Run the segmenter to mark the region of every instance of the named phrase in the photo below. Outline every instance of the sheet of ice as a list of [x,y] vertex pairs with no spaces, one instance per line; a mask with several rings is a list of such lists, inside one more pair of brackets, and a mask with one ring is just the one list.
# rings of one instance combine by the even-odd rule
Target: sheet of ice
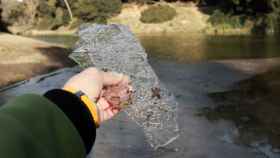
[[165,146],[174,141],[179,135],[179,130],[177,120],[177,104],[172,94],[160,82],[157,76],[147,61],[147,55],[140,43],[131,32],[128,27],[121,25],[100,25],[94,24],[81,27],[79,34],[80,39],[78,42],[74,51],[70,56],[73,59],[83,67],[95,66],[101,69],[106,69],[123,73],[130,76],[135,93],[133,94],[132,103],[129,107],[124,110],[132,120],[134,120],[138,125],[142,127],[149,143],[152,147],[156,149],[160,147]]

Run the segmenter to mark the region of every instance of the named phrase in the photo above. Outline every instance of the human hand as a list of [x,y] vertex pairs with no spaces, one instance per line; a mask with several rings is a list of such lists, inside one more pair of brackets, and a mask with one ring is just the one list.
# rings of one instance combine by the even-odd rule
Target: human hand
[[[129,77],[125,75],[113,72],[105,72],[92,67],[85,70],[69,79],[65,85],[64,85],[63,89],[70,89],[83,92],[91,101],[96,103],[97,108],[99,116],[99,119],[100,123],[101,123],[106,120],[110,119],[117,114],[120,110],[121,109],[115,108],[114,108],[103,94],[104,94],[104,87],[108,87],[120,85],[128,85],[124,87],[122,86],[120,87],[132,89],[129,85]],[[124,91],[121,88],[120,91]]]

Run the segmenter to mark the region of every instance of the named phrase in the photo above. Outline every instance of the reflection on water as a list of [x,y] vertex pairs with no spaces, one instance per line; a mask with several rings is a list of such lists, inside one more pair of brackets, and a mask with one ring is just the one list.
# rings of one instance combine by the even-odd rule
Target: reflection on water
[[[139,38],[142,44],[150,56],[162,59],[173,60],[177,62],[192,63],[197,61],[206,60],[233,59],[257,58],[280,57],[280,39],[276,37],[268,37],[246,36],[214,36],[192,35],[161,35],[159,36],[140,36]],[[51,36],[36,36],[32,38],[34,38],[53,43],[63,44],[70,48],[73,47],[78,38],[77,36],[65,36],[53,35]]]
[[279,99],[280,89],[280,72],[279,67],[266,73],[259,75],[247,80],[241,82],[236,85],[234,90],[228,92],[214,93],[209,95],[217,104],[217,106],[213,108],[204,108],[203,113],[211,120],[218,120],[220,119],[233,120],[239,130],[239,143],[250,145],[254,144],[256,142],[265,142],[271,144],[275,148],[280,148],[280,103]]
[[44,35],[39,35],[41,36],[32,36],[32,38],[33,38],[44,41],[52,43],[65,45],[65,46],[69,48],[73,47],[73,46],[78,39],[78,37],[77,36],[69,35],[46,35],[48,36]]
[[179,62],[183,62],[192,63],[198,61],[204,60],[221,59],[233,59],[256,58],[263,58],[280,56],[280,52],[277,50],[280,50],[280,39],[273,37],[259,37],[237,36],[198,36],[179,35],[175,36],[142,36],[141,41],[149,55],[154,57],[172,60]]

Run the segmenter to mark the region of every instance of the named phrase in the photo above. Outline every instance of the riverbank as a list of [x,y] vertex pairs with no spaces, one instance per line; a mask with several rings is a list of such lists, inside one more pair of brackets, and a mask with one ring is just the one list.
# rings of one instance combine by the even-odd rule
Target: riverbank
[[9,31],[13,34],[15,35],[30,36],[41,36],[46,35],[44,36],[59,35],[75,35],[76,31],[77,33],[78,28],[61,27],[59,29],[55,30],[45,30],[29,29],[24,29],[24,27],[9,27]]
[[116,23],[123,24],[129,26],[134,33],[143,35],[147,34],[159,34],[166,33],[164,34],[181,33],[202,33],[205,28],[207,24],[208,15],[202,13],[197,6],[192,3],[162,3],[168,5],[176,10],[177,16],[172,20],[161,23],[150,24],[144,23],[140,20],[142,11],[149,7],[146,5],[138,6],[140,5],[130,4],[124,5],[121,13],[118,15],[108,20],[109,23]]
[[73,66],[74,62],[67,57],[69,52],[63,45],[53,44],[15,35],[5,34],[1,33],[0,36],[0,70],[1,74],[0,79],[0,87],[6,86],[13,83],[23,80],[25,80],[38,75],[39,74],[43,74],[60,68]]
[[[189,33],[203,33],[203,32],[207,25],[207,19],[210,17],[206,14],[202,13],[196,5],[192,3],[169,3],[163,2],[158,4],[168,5],[176,10],[177,16],[172,20],[161,23],[149,23],[149,24],[141,22],[140,17],[141,19],[141,12],[149,7],[151,5],[142,5],[131,3],[133,4],[123,4],[121,13],[113,17],[108,19],[108,24],[112,24],[116,23],[125,25],[129,26],[133,33],[137,34],[146,35],[153,33],[154,34],[160,34]],[[78,29],[77,27],[75,28],[68,26],[63,26],[55,30],[38,30],[33,28],[27,28],[24,26],[13,26],[9,27],[9,31],[14,34],[29,36],[44,35],[73,35]]]
[[[167,5],[175,9],[177,14],[173,19],[165,22],[159,23],[144,23],[140,20],[141,18],[141,13],[152,5],[141,5],[133,3],[127,3],[122,5],[122,8],[120,13],[106,20],[108,24],[115,24],[113,23],[121,24],[129,26],[133,33],[140,35],[161,34],[179,34],[183,33],[188,34],[217,35],[231,36],[232,35],[251,35],[252,26],[246,26],[242,28],[231,28],[225,27],[219,28],[211,25],[208,20],[211,15],[206,13],[205,8],[200,8],[195,4],[191,2],[187,3],[178,2],[174,3],[161,2],[154,5]],[[16,34],[28,36],[47,35],[72,35],[76,33],[78,29],[78,24],[76,24],[74,28],[72,23],[67,26],[62,26],[57,29],[53,30],[41,30],[35,29],[31,27],[21,26],[12,26],[8,28],[11,33]]]

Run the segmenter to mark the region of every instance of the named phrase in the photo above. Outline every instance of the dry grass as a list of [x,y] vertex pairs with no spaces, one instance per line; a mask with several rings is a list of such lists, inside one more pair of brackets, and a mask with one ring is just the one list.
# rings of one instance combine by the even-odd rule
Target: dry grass
[[141,16],[141,12],[146,9],[147,9],[147,5],[143,5],[141,6],[134,4],[132,4],[124,5],[121,14],[108,20],[110,24],[111,23],[120,23],[126,25],[127,25],[131,28],[133,32],[139,34],[162,33],[171,33],[178,32],[193,33],[202,32],[205,27],[207,26],[207,22],[208,16],[200,11],[199,8],[192,4],[176,3],[164,3],[164,5],[169,5],[172,7],[176,9],[177,15],[173,20],[158,24],[146,24],[140,21]]
[[73,66],[74,64],[68,57],[68,50],[62,46],[50,44],[48,43],[35,40],[28,38],[11,35],[5,34],[0,34],[0,70],[1,74],[0,79],[0,87],[2,87],[15,82],[23,80],[28,79],[39,74],[46,73],[51,71],[57,69],[68,66]]

